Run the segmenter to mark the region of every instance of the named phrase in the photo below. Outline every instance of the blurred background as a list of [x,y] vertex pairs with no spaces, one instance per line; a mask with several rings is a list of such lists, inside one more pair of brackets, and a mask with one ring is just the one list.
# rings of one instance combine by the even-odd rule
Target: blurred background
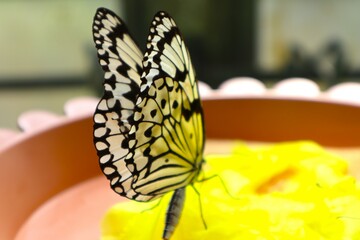
[[269,85],[288,77],[305,77],[317,81],[323,89],[340,82],[360,80],[360,16],[357,12],[360,8],[360,1],[352,0],[318,0],[314,1],[292,0],[226,0],[220,1],[198,0],[150,0],[51,0],[0,0],[0,128],[16,128],[16,119],[21,112],[33,109],[47,110],[61,114],[64,102],[72,97],[83,96],[100,96],[103,73],[97,62],[96,52],[92,39],[91,27],[94,14],[98,7],[107,7],[118,13],[125,21],[140,47],[144,49],[150,21],[157,10],[166,10],[174,17],[187,43],[199,79],[216,88],[222,81],[235,76],[248,76],[257,78]]

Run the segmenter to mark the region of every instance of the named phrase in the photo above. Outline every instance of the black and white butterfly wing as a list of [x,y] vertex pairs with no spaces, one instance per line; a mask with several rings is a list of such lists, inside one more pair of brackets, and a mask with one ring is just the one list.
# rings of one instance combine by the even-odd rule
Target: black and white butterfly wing
[[104,94],[97,107],[94,116],[94,141],[97,151],[101,168],[104,173],[110,181],[112,188],[121,195],[131,198],[135,194],[132,189],[133,175],[130,170],[126,167],[125,157],[129,154],[128,139],[128,135],[131,127],[128,120],[133,118],[135,103],[139,93],[141,80],[143,55],[142,53],[130,35],[127,28],[123,22],[116,14],[109,10],[104,8],[99,8],[96,13],[93,23],[93,36],[97,51],[100,64],[105,72],[104,89]]
[[143,73],[141,77],[140,93],[138,96],[132,126],[129,135],[129,145],[131,149],[126,161],[128,167],[134,176],[133,190],[140,195],[135,198],[141,200],[150,196],[156,197],[165,193],[185,186],[192,182],[200,170],[203,157],[204,137],[203,114],[194,70],[184,41],[173,19],[167,14],[162,11],[155,15],[150,30],[146,51],[143,62]]
[[160,196],[170,191],[184,187],[193,181],[199,172],[201,167],[204,142],[204,134],[202,110],[194,71],[187,48],[173,19],[164,12],[156,14],[152,23],[148,39],[147,50],[144,57],[130,35],[125,25],[114,13],[109,10],[101,8],[97,12],[94,19],[93,30],[94,39],[98,52],[99,61],[105,72],[105,92],[97,107],[94,117],[94,141],[100,160],[102,170],[109,180],[113,189],[122,196],[139,201],[147,201]]

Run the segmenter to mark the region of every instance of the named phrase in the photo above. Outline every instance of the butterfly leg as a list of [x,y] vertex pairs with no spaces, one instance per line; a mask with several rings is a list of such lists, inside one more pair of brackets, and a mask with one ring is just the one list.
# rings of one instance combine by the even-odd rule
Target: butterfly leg
[[197,182],[201,183],[212,179],[215,178],[219,179],[221,184],[226,192],[230,197],[234,199],[239,199],[237,200],[241,199],[233,195],[227,187],[225,182],[221,177],[220,175],[216,174],[208,177],[205,177],[200,179],[196,179],[196,183]]
[[192,188],[193,188],[195,192],[198,196],[200,211],[202,221],[205,229],[207,229],[207,225],[203,214],[202,204],[200,196],[200,192],[196,189],[194,185],[192,183]]

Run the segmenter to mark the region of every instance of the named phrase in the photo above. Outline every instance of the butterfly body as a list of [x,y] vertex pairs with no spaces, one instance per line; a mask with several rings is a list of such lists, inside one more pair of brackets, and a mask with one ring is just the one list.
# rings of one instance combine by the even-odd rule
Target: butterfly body
[[[138,201],[148,201],[159,197],[170,191],[175,191],[167,214],[180,216],[181,211],[179,207],[172,207],[172,202],[177,206],[182,206],[185,193],[184,187],[192,183],[200,172],[203,160],[204,134],[202,109],[194,70],[192,66],[189,54],[179,31],[173,19],[166,12],[160,12],[156,14],[152,22],[144,56],[140,51],[121,19],[108,9],[99,8],[94,18],[93,31],[94,40],[98,53],[99,61],[105,73],[104,88],[104,94],[98,105],[94,115],[94,141],[102,171],[110,181],[110,184],[114,191],[123,196]],[[169,219],[169,223],[173,224],[174,220]]]
[[168,209],[166,214],[165,227],[163,233],[163,238],[164,240],[168,240],[172,235],[175,230],[175,228],[177,225],[181,215],[184,204],[185,196],[185,188],[180,188],[176,190],[175,190],[173,195],[170,201]]

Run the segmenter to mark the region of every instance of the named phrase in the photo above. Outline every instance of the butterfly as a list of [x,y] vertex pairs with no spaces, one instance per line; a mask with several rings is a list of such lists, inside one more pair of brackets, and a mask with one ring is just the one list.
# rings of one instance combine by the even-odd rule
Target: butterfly
[[123,21],[113,11],[103,8],[99,8],[95,15],[93,23],[93,37],[97,51],[99,62],[104,72],[104,93],[96,108],[94,115],[94,142],[102,171],[110,181],[111,188],[117,193],[127,198],[138,201],[149,201],[160,197],[170,191],[174,191],[167,211],[163,239],[169,239],[179,221],[185,197],[185,187],[195,181],[201,170],[205,137],[203,112],[194,70],[188,50],[177,26],[172,18],[165,12],[161,11],[156,14],[152,20],[146,46],[145,54],[143,54],[131,36]]

